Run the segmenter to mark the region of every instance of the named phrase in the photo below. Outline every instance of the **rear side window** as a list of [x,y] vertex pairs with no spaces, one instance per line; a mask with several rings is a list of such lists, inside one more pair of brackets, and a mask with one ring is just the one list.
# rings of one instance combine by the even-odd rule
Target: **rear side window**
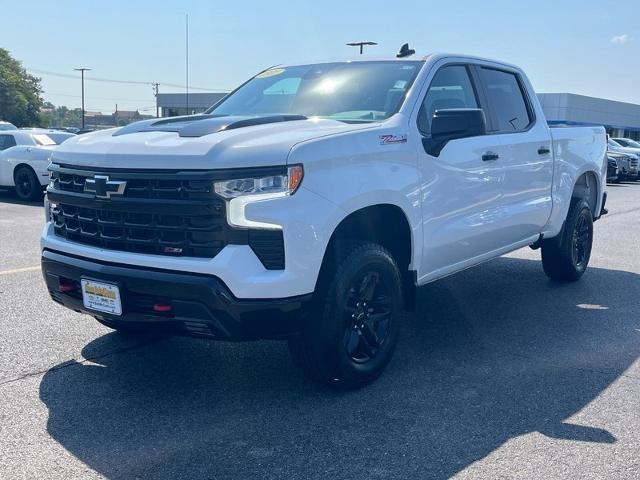
[[467,108],[478,108],[478,103],[475,91],[472,84],[467,67],[460,65],[452,65],[441,68],[434,77],[430,85],[422,105],[418,118],[418,126],[419,130],[425,133],[430,132],[431,121],[436,110]]
[[533,121],[533,117],[527,104],[521,84],[518,78],[514,73],[498,70],[486,68],[480,68],[479,73],[486,90],[489,102],[495,113],[496,117],[498,133],[507,133],[525,130]]
[[14,146],[16,146],[16,142],[13,136],[14,135],[0,135],[0,150],[4,150]]

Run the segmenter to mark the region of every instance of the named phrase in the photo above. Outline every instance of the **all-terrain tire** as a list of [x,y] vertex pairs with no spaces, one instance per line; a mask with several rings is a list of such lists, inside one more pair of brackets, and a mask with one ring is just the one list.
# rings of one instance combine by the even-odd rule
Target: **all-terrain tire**
[[312,379],[321,383],[344,388],[358,388],[375,380],[382,372],[391,358],[398,338],[402,312],[402,277],[396,261],[384,247],[371,243],[358,243],[337,250],[340,252],[327,273],[321,281],[303,331],[298,335],[289,339],[289,348],[295,363]]
[[543,240],[541,249],[543,268],[546,275],[552,279],[565,282],[576,281],[581,278],[587,268],[591,253],[593,238],[593,214],[587,201],[583,198],[572,198],[568,214],[562,232],[554,238]]

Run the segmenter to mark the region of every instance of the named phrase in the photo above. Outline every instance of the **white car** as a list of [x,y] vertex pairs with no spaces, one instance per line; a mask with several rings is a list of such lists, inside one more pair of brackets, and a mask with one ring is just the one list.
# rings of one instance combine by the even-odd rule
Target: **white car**
[[69,133],[37,129],[21,130],[15,129],[0,131],[0,186],[14,188],[17,196],[23,200],[29,201],[41,198],[43,191],[49,180],[49,173],[47,169],[51,152],[56,146],[74,135]]
[[167,330],[186,335],[228,340],[287,338],[293,355],[309,376],[322,382],[356,388],[374,380],[389,362],[397,340],[403,309],[412,310],[417,287],[525,246],[541,247],[544,272],[554,280],[575,282],[586,270],[592,250],[593,222],[605,213],[606,137],[603,127],[549,128],[534,91],[524,73],[514,65],[467,56],[433,55],[416,59],[402,58],[273,67],[261,72],[202,115],[144,121],[115,130],[91,133],[69,140],[53,152],[42,242],[42,272],[53,300],[117,330]]
[[0,121],[0,131],[11,130],[16,130],[17,128],[16,126],[9,122],[4,121]]

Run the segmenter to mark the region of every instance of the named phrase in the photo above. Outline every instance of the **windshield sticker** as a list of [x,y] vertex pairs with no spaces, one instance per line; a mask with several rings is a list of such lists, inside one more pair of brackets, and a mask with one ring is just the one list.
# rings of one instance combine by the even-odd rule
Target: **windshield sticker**
[[286,70],[283,68],[274,68],[265,71],[257,75],[255,78],[266,78],[279,75],[283,73]]
[[383,145],[395,144],[402,143],[406,143],[407,141],[407,136],[406,134],[398,135],[386,134],[388,135],[380,135],[380,144]]

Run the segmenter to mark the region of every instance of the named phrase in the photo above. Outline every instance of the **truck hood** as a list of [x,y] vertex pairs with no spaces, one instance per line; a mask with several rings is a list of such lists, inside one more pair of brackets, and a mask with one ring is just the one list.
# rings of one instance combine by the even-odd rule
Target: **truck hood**
[[309,119],[299,116],[241,117],[218,117],[210,115],[193,116],[138,122],[122,128],[106,130],[77,136],[62,143],[53,153],[52,161],[56,163],[99,168],[178,169],[212,169],[280,165],[285,164],[291,148],[298,143],[321,137],[371,128],[379,124],[352,124],[326,119]]

